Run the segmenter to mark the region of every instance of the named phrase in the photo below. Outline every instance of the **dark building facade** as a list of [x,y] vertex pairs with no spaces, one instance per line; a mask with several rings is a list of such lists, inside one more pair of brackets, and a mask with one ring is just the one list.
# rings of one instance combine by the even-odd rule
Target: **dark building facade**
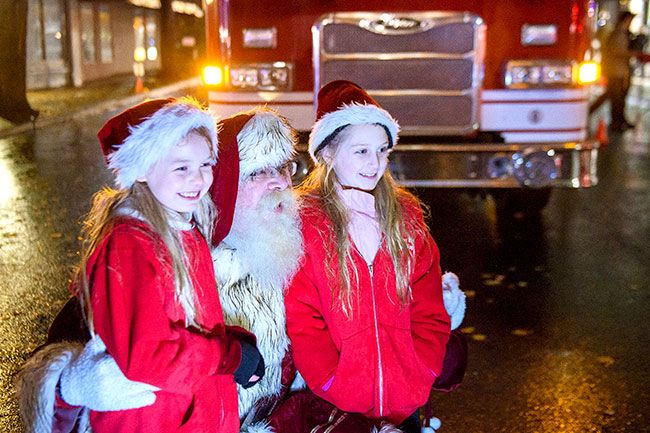
[[[145,70],[149,71],[159,69],[162,51],[160,46],[161,36],[161,5],[159,0],[103,1],[63,0],[29,0],[27,34],[27,89],[51,88],[70,85],[79,86],[86,82],[132,72],[136,59],[144,64]],[[200,1],[171,1],[174,13],[176,46],[183,54],[184,61],[196,60],[200,57],[203,38],[203,12]]]

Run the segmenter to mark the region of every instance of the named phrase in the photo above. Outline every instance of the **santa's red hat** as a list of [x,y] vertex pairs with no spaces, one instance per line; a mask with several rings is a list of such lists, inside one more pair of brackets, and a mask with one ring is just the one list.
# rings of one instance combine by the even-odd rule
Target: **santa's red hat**
[[214,180],[210,190],[211,196],[219,212],[219,218],[213,232],[213,244],[218,245],[227,235],[232,224],[239,182],[257,170],[280,166],[293,158],[295,151],[296,133],[285,118],[273,110],[265,107],[257,107],[251,110],[239,113],[219,121],[219,159],[214,169]]
[[399,130],[399,126],[396,120],[385,110],[363,89],[352,81],[338,80],[329,83],[319,90],[317,101],[317,120],[311,131],[309,139],[309,153],[316,162],[316,154],[330,142],[334,135],[347,125],[378,124],[386,128],[390,141],[390,148],[396,143]]
[[144,176],[151,166],[167,154],[171,148],[179,143],[191,130],[203,127],[208,131],[216,157],[217,148],[216,119],[193,98],[166,98],[149,100],[129,108],[108,120],[97,134],[106,161],[115,174],[117,185],[121,188],[129,188],[140,178]]

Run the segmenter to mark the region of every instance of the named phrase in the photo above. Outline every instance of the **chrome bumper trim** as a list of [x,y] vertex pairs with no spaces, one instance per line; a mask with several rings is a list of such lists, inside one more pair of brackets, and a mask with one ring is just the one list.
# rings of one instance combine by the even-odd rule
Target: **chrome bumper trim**
[[[595,186],[598,182],[597,171],[597,163],[599,144],[595,139],[581,142],[534,143],[510,143],[504,144],[492,143],[452,144],[397,144],[391,156],[390,169],[397,182],[404,186],[411,187],[440,188],[520,188],[524,185],[517,180],[513,172],[507,172],[500,175],[494,173],[493,166],[495,160],[511,159],[516,154],[529,154],[535,152],[545,152],[554,160],[557,176],[547,185],[551,187],[570,188],[583,188]],[[299,146],[299,151],[306,150]]]

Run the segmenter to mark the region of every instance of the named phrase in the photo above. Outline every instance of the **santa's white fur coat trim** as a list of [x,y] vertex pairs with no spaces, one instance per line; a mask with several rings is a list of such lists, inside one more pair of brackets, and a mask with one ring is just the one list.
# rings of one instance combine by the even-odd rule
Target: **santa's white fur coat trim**
[[214,155],[217,156],[217,145],[216,120],[207,109],[203,109],[198,102],[188,98],[182,98],[164,106],[138,125],[129,128],[130,134],[116,151],[108,155],[109,167],[115,172],[117,185],[121,188],[129,188],[140,178],[144,176],[151,166],[167,154],[173,146],[178,144],[191,130],[201,127],[206,128],[211,138]]
[[323,141],[331,134],[340,127],[348,125],[380,124],[386,127],[390,133],[392,145],[396,144],[399,131],[399,124],[388,112],[374,105],[368,104],[363,104],[353,103],[351,104],[345,104],[337,110],[323,115],[314,125],[310,134],[309,141],[309,152],[313,160],[317,162],[315,153]]
[[[17,375],[15,384],[17,393],[20,412],[26,433],[51,433],[53,424],[56,392],[56,387],[62,372],[82,351],[84,346],[80,343],[65,342],[46,345],[27,361]],[[89,432],[88,413],[84,410],[80,419],[80,427],[79,432]]]
[[254,114],[237,135],[237,140],[240,159],[240,178],[245,178],[256,170],[280,166],[292,158],[294,154],[295,132],[289,125],[288,120],[273,110],[265,107],[257,107],[246,114]]
[[226,324],[240,326],[252,332],[257,337],[257,346],[265,361],[265,376],[256,386],[246,389],[238,385],[238,399],[240,419],[244,417],[260,398],[279,394],[281,390],[282,362],[289,345],[286,329],[283,288],[281,284],[266,283],[263,287],[244,272],[238,252],[222,242],[213,252],[213,259],[221,303]]
[[273,428],[265,421],[261,421],[245,427],[240,430],[241,433],[281,433],[279,432],[275,432]]

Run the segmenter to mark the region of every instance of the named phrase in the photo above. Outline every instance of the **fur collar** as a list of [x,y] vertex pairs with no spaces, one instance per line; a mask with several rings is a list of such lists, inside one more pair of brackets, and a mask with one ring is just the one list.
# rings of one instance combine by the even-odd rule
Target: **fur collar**
[[247,389],[238,386],[239,417],[243,418],[260,398],[275,395],[281,391],[282,361],[289,346],[289,341],[286,330],[283,286],[278,284],[261,284],[245,272],[238,252],[223,243],[213,250],[213,258],[225,323],[229,325],[241,326],[256,335],[258,347],[265,361],[266,371],[264,378],[254,387]]

